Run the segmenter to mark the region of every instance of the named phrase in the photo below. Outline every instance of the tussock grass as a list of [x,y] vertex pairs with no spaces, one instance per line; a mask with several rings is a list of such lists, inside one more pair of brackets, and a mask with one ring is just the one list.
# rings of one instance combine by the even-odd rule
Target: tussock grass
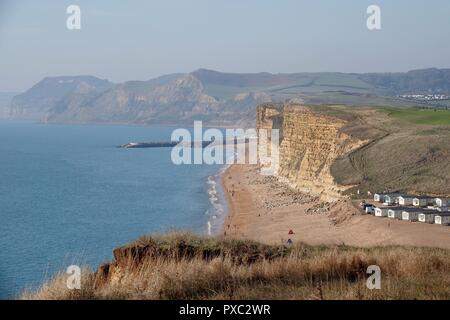
[[[65,287],[66,275],[61,272],[35,292],[22,293],[22,299],[450,299],[450,251],[442,249],[397,247],[357,248],[345,246],[309,246],[302,243],[292,247],[269,246],[250,241],[228,240],[197,236],[190,234],[173,233],[166,235],[144,237],[126,246],[115,250],[116,261],[108,264],[108,274],[105,278],[100,272],[83,271],[81,290],[69,290]],[[367,266],[376,264],[381,267],[381,290],[370,290],[366,288]],[[140,252],[153,253],[145,257],[139,256],[137,261],[123,252]]]

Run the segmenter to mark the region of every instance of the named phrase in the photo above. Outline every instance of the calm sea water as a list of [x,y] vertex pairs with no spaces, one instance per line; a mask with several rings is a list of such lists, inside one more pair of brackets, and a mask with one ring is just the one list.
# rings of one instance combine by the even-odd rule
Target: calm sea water
[[112,258],[112,249],[145,234],[176,228],[201,233],[217,230],[225,210],[217,182],[217,173],[222,169],[218,166],[196,165],[173,165],[170,159],[170,149],[118,149],[117,145],[133,141],[168,141],[173,128],[159,127],[98,126],[84,125],[48,125],[25,122],[0,121],[0,298],[14,298],[25,288],[34,288],[58,271],[64,270],[71,264],[86,264],[94,268],[100,263]]

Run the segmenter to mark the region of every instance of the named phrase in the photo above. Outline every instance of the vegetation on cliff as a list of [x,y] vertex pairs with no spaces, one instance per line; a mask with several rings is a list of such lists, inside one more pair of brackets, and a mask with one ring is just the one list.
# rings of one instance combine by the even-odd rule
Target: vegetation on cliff
[[450,156],[450,110],[424,110],[416,108],[397,109],[376,108],[372,109],[356,109],[351,111],[358,116],[358,121],[362,124],[355,126],[357,132],[361,126],[367,132],[373,131],[367,137],[367,143],[355,150],[337,159],[330,168],[336,183],[356,186],[348,192],[355,194],[357,188],[363,195],[368,191],[374,192],[391,191],[398,191],[429,195],[438,195],[445,196],[450,195],[450,164],[448,160]]
[[[160,236],[144,237],[114,251],[115,261],[103,265],[95,272],[83,271],[81,290],[70,290],[66,288],[67,275],[62,273],[46,283],[37,291],[23,293],[22,299],[450,299],[450,251],[441,249],[394,247],[356,248],[343,245],[335,246],[309,246],[301,243],[291,247],[264,245],[249,241],[219,239],[180,233],[173,233]],[[381,267],[381,290],[370,290],[366,287],[367,269],[371,264]]]
[[326,200],[339,198],[343,193],[355,196],[367,195],[367,192],[400,191],[428,195],[450,196],[450,118],[450,110],[438,110],[414,108],[405,108],[401,109],[378,107],[320,106],[308,106],[297,104],[267,104],[259,106],[257,113],[257,128],[280,129],[281,134],[280,155],[280,176],[288,179],[290,183],[300,190],[319,195]]

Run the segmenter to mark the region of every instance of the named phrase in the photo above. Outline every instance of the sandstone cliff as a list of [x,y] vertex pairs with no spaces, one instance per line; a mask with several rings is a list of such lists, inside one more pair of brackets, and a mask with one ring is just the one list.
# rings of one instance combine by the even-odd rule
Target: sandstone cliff
[[335,160],[367,142],[355,136],[345,132],[345,128],[348,121],[345,116],[331,114],[319,108],[311,108],[297,104],[280,105],[272,104],[265,104],[258,107],[257,112],[257,129],[280,129],[280,162],[278,174],[279,178],[286,181],[298,190],[320,196],[324,200],[330,201],[338,199],[344,191],[352,186],[337,185],[331,174],[331,166]]

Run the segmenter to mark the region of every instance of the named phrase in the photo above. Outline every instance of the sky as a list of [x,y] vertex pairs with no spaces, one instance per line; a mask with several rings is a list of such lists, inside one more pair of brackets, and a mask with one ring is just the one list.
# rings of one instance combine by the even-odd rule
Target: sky
[[[344,72],[392,72],[431,67],[450,68],[450,0],[444,0],[263,0],[104,0],[0,0],[0,92],[24,91],[46,76],[89,74],[115,82],[131,80],[147,80],[163,74],[193,71],[201,67],[226,72],[264,72],[281,73],[335,71]],[[68,30],[66,8],[73,3],[81,8],[81,30]],[[381,10],[381,30],[369,30],[366,25],[368,5],[377,4]]]

